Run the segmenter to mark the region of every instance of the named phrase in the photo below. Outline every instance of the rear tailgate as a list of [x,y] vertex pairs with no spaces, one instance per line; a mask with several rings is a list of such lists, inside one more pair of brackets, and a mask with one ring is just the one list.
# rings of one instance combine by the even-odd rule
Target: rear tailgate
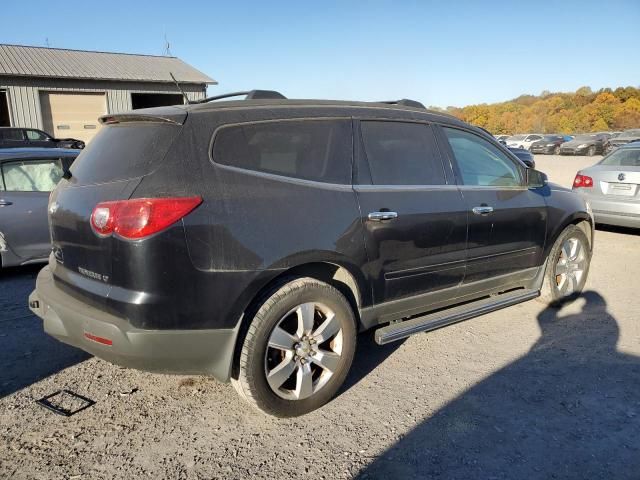
[[49,218],[53,251],[56,261],[53,272],[56,282],[72,295],[88,300],[93,304],[105,304],[112,285],[112,271],[115,239],[111,237],[101,238],[93,232],[90,222],[91,213],[98,202],[129,199],[143,177],[155,171],[161,164],[173,142],[180,132],[182,122],[129,115],[107,117],[105,125],[74,163],[71,169],[71,178],[61,182],[51,195],[49,209]]

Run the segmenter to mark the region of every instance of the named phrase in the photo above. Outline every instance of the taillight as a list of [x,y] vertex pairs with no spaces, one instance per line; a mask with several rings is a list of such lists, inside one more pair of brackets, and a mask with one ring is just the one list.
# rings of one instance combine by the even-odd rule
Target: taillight
[[576,188],[589,188],[593,187],[593,180],[591,177],[584,175],[577,173],[573,183],[573,187]]
[[107,236],[115,234],[127,239],[140,239],[152,235],[165,229],[185,216],[202,203],[202,197],[177,197],[173,198],[145,198],[117,201],[100,202],[94,209],[91,216],[91,227],[98,236]]

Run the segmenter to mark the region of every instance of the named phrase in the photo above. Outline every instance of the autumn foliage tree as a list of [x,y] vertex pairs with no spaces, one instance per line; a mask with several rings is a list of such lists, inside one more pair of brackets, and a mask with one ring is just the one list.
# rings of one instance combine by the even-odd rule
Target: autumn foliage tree
[[472,105],[461,108],[447,107],[448,112],[467,122],[480,126],[495,134],[511,134],[523,132],[558,133],[579,133],[640,128],[640,89],[635,87],[619,87],[614,90],[607,88],[594,91],[589,87],[581,87],[574,93],[552,93],[546,90],[539,96],[523,95],[513,100],[501,103]]

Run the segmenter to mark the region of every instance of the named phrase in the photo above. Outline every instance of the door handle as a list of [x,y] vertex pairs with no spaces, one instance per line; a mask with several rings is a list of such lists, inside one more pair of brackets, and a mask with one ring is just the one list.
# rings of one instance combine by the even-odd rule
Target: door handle
[[3,206],[8,206],[12,205],[12,202],[8,201],[9,200],[0,199],[0,207]]
[[477,206],[479,207],[474,207],[472,210],[474,214],[481,215],[485,215],[493,212],[493,207],[487,206]]
[[373,212],[368,214],[368,219],[374,221],[382,221],[394,219],[398,217],[398,213],[397,212],[385,211],[379,211],[377,212]]

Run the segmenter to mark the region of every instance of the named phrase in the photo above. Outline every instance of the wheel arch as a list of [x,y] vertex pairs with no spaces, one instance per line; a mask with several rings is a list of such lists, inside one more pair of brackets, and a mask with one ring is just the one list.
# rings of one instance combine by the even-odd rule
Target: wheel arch
[[351,263],[332,260],[323,260],[303,263],[280,270],[256,289],[246,306],[239,321],[238,334],[235,342],[233,360],[231,367],[231,377],[237,378],[238,372],[239,359],[246,334],[254,314],[266,297],[272,292],[292,279],[302,277],[310,277],[324,282],[332,286],[342,293],[352,307],[357,324],[356,328],[360,330],[364,328],[361,321],[359,312],[363,305],[368,305],[372,296],[366,286],[363,273]]
[[556,225],[555,228],[551,233],[545,249],[545,258],[549,255],[553,246],[562,232],[570,225],[576,225],[584,232],[589,242],[589,246],[590,250],[593,250],[594,235],[594,226],[593,219],[587,212],[576,212],[571,215],[567,216],[564,220]]

